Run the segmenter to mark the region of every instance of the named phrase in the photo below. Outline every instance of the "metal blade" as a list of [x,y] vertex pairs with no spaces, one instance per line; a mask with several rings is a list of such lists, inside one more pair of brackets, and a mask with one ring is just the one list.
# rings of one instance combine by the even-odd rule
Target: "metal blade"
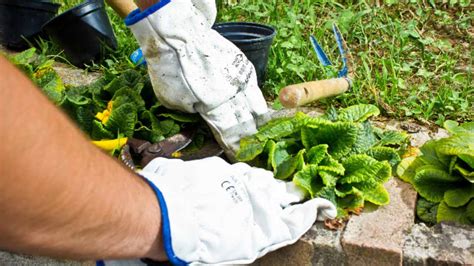
[[332,65],[330,61],[325,53],[316,39],[312,34],[310,37],[310,39],[311,43],[315,52],[317,56],[319,61],[324,65],[322,66],[327,66]]
[[340,51],[341,59],[343,64],[343,68],[338,72],[338,77],[347,77],[349,71],[348,68],[348,52],[347,45],[340,32],[336,24],[333,24],[333,30],[338,47],[339,53]]

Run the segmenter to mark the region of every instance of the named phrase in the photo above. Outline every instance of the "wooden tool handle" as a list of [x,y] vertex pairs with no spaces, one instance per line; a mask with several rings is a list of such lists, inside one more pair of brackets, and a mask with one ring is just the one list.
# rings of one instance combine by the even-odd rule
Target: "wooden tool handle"
[[289,108],[293,108],[299,106],[324,98],[341,94],[348,90],[350,86],[349,80],[342,78],[334,78],[332,79],[314,81],[291,85],[283,88],[280,92],[279,97],[280,101],[284,107]]

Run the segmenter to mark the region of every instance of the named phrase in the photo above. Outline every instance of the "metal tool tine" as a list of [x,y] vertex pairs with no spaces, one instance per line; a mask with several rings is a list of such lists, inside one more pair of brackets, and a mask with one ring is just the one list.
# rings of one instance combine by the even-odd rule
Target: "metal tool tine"
[[310,37],[310,39],[311,43],[316,54],[319,60],[323,65],[323,66],[327,66],[332,65],[330,61],[325,53],[316,39],[312,34]]
[[350,54],[346,43],[336,24],[333,24],[333,30],[338,47],[339,51],[340,52],[343,64],[343,68],[338,72],[338,77],[344,77],[348,76],[349,72],[351,72],[349,68],[351,67],[348,64],[348,57],[350,57]]

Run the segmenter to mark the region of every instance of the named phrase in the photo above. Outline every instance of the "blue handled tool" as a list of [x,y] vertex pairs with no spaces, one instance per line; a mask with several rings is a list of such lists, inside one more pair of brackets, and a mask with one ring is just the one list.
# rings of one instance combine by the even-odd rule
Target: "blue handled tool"
[[[299,106],[324,98],[344,93],[352,87],[352,69],[349,64],[351,60],[351,57],[346,44],[336,24],[333,25],[333,30],[341,57],[342,63],[342,69],[338,73],[338,77],[330,79],[306,82],[287,86],[280,91],[279,98],[282,105],[288,108],[293,108]],[[326,54],[321,47],[321,46],[314,36],[310,36],[310,40],[318,59],[324,67],[332,65]]]

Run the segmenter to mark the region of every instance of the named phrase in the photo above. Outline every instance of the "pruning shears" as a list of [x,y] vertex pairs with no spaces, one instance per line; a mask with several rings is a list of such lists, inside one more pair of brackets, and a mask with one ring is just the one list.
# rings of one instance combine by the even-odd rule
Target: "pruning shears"
[[170,158],[175,158],[187,161],[190,160],[200,159],[213,156],[219,156],[223,154],[223,150],[215,141],[209,140],[202,146],[198,149],[185,150],[185,148],[191,143],[196,132],[196,129],[190,128],[156,143],[151,143],[147,141],[134,138],[129,138],[126,143],[122,148],[119,158],[124,164],[133,170],[136,170],[135,160],[137,160],[141,166],[145,166],[152,160],[159,157]]
[[[279,98],[282,105],[288,108],[293,108],[299,106],[324,98],[342,94],[351,88],[352,84],[352,69],[350,65],[352,59],[345,41],[336,24],[333,24],[333,31],[341,58],[342,62],[342,69],[338,71],[337,78],[307,82],[286,86],[280,91]],[[315,37],[311,34],[310,41],[318,59],[324,67],[333,65]]]

